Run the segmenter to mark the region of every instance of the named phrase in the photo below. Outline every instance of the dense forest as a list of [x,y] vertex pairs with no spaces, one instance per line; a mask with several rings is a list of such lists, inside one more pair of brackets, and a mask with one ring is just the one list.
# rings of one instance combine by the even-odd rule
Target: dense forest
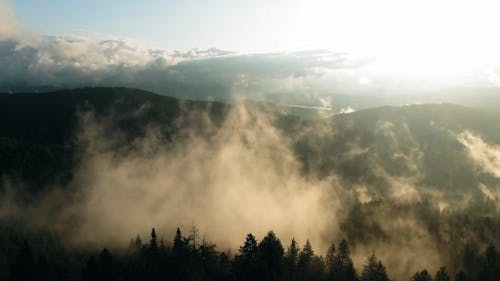
[[[172,243],[165,242],[153,228],[150,237],[144,241],[138,236],[130,240],[130,244],[127,250],[113,252],[106,248],[98,252],[68,251],[59,250],[48,255],[44,254],[43,247],[33,247],[28,240],[23,240],[19,237],[13,236],[8,238],[8,244],[3,243],[3,249],[9,249],[13,258],[7,261],[8,273],[1,276],[7,280],[15,281],[40,280],[86,280],[90,281],[133,280],[232,280],[250,281],[254,280],[333,281],[376,281],[393,280],[387,273],[383,261],[379,260],[374,252],[368,254],[362,267],[356,271],[351,258],[348,241],[343,239],[336,244],[331,243],[325,256],[315,252],[308,239],[302,247],[293,239],[288,246],[284,245],[272,230],[259,241],[253,234],[249,233],[236,253],[218,251],[215,245],[200,237],[195,226],[187,235],[183,235],[178,227]],[[410,281],[463,281],[467,280],[492,281],[500,281],[500,254],[492,243],[480,252],[474,252],[467,248],[463,249],[462,267],[454,272],[450,272],[443,266],[434,273],[423,269],[411,275]]]
[[[139,90],[123,88],[87,88],[49,93],[3,94],[0,100],[0,280],[389,280],[498,280],[500,234],[499,197],[500,175],[495,156],[500,142],[499,111],[442,104],[376,108],[332,117],[301,118],[273,104],[251,103],[240,105],[174,99]],[[172,233],[182,222],[192,222],[210,236],[206,240],[196,229]],[[130,236],[147,231],[152,225],[156,228],[146,240],[136,236],[126,245]]]

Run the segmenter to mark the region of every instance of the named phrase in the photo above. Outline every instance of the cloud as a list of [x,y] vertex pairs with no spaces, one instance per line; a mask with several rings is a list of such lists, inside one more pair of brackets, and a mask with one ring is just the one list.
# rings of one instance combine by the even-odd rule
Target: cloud
[[355,112],[355,110],[350,106],[349,106],[345,108],[341,108],[339,112],[337,113],[340,114],[347,114]]
[[500,146],[486,143],[480,136],[474,134],[469,131],[463,131],[458,137],[458,141],[462,143],[467,149],[471,158],[482,168],[484,172],[488,173],[496,177],[496,178],[500,178]]
[[[140,88],[180,98],[230,100],[235,94],[253,99],[268,98],[280,101],[283,96],[287,96],[287,101],[308,106],[321,106],[325,96],[318,95],[311,84],[320,79],[327,73],[333,70],[348,70],[361,66],[363,62],[349,58],[346,54],[327,51],[314,51],[294,53],[269,53],[245,55],[213,48],[203,50],[195,49],[184,51],[151,49],[133,40],[86,33],[82,33],[66,36],[48,36],[18,31],[15,36],[0,36],[0,91],[18,92],[25,91],[42,91],[89,86],[120,86]],[[16,21],[12,13],[8,13],[13,17],[2,17],[12,31]]]
[[10,39],[0,41],[0,65],[4,70],[0,75],[0,88],[12,90],[30,88],[36,89],[45,87],[54,88],[76,87],[98,85],[130,85],[136,83],[146,83],[149,79],[144,76],[152,71],[157,72],[161,75],[169,75],[168,67],[182,61],[224,55],[228,53],[215,49],[204,51],[193,50],[186,53],[172,52],[161,50],[148,49],[133,41],[116,39],[98,40],[81,36],[33,36],[20,39]]

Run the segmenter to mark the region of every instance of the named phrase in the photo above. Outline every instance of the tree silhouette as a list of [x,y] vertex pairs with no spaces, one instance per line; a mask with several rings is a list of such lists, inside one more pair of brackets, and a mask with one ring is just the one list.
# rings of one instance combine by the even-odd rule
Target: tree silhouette
[[239,252],[240,253],[235,259],[235,274],[239,280],[257,280],[258,272],[258,247],[257,242],[253,234],[249,233],[246,237],[244,244],[240,247]]
[[339,244],[338,252],[337,257],[337,263],[338,271],[334,274],[339,281],[356,281],[358,280],[356,272],[352,261],[349,255],[350,252],[347,241],[344,238]]
[[327,251],[326,258],[326,267],[328,275],[328,280],[337,280],[336,276],[339,271],[341,266],[337,257],[337,252],[334,243],[331,243]]
[[295,280],[297,271],[297,266],[299,254],[299,249],[296,241],[293,237],[290,245],[287,249],[284,260],[285,270],[285,277],[283,277],[287,280]]
[[382,265],[381,261],[377,260],[377,259],[374,253],[372,253],[372,254],[368,259],[366,263],[363,268],[363,270],[361,276],[361,281],[388,281],[389,279],[386,273],[385,267]]
[[113,270],[113,259],[111,254],[109,250],[105,248],[104,248],[99,255],[98,262],[98,273],[97,280],[107,281],[112,280],[114,279]]
[[302,280],[306,280],[310,278],[311,267],[312,261],[314,254],[314,252],[311,245],[309,240],[307,240],[304,246],[299,255],[298,265],[299,277]]
[[158,244],[157,235],[154,227],[153,229],[152,227],[151,236],[149,247],[151,251],[156,251],[158,248]]
[[455,276],[455,281],[468,281],[468,279],[464,271],[460,270]]
[[500,263],[498,259],[498,255],[495,248],[493,244],[490,244],[486,249],[483,256],[484,256],[481,266],[478,279],[486,281],[498,281],[500,278]]
[[269,231],[259,244],[258,247],[259,257],[261,260],[263,265],[262,272],[262,280],[279,280],[281,274],[284,251],[282,245],[280,241],[276,236],[273,231]]
[[447,272],[445,267],[441,267],[436,273],[434,279],[434,281],[450,281],[450,278]]
[[432,277],[427,270],[424,269],[424,270],[417,272],[410,278],[410,281],[431,281],[433,280]]
[[35,269],[35,265],[32,250],[27,240],[24,240],[23,244],[11,268],[11,272],[10,281],[20,281],[33,280],[34,276]]

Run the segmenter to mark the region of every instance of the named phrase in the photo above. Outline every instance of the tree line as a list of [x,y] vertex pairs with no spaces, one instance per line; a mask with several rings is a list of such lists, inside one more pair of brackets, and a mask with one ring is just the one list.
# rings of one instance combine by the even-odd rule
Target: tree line
[[[199,238],[195,227],[187,237],[177,228],[173,241],[167,245],[157,234],[153,227],[149,240],[145,242],[138,236],[130,241],[128,249],[124,252],[113,253],[105,248],[97,253],[60,253],[49,258],[41,254],[37,255],[27,240],[22,243],[9,264],[8,281],[24,281],[35,280],[39,281],[60,280],[105,281],[141,281],[148,280],[207,281],[212,280],[231,281],[391,281],[383,262],[373,253],[368,256],[361,270],[357,271],[353,265],[347,240],[343,239],[338,243],[330,245],[325,256],[316,254],[308,239],[302,247],[293,239],[286,249],[272,230],[259,242],[253,234],[249,233],[235,255],[217,250],[215,245]],[[491,243],[482,254],[474,256],[465,249],[463,268],[452,274],[443,266],[433,274],[425,269],[414,273],[409,281],[500,281],[500,254]]]

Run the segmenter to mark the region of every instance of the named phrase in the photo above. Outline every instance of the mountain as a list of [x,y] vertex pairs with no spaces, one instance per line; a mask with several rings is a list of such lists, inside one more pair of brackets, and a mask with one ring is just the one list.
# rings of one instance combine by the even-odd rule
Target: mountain
[[498,177],[482,169],[480,164],[471,158],[471,152],[467,145],[467,136],[473,136],[474,140],[494,147],[500,143],[500,127],[496,120],[500,120],[500,111],[480,108],[472,108],[449,104],[430,104],[393,107],[384,107],[364,110],[349,114],[336,115],[330,122],[334,132],[319,143],[314,137],[302,139],[296,143],[296,149],[309,170],[316,171],[323,175],[328,175],[334,170],[352,185],[367,185],[381,190],[393,180],[400,184],[407,183],[458,195],[477,190],[480,183],[498,190],[500,182]]
[[[91,111],[98,116],[113,116],[112,125],[116,129],[126,133],[125,143],[144,134],[147,126],[156,124],[161,128],[162,134],[168,137],[171,132],[170,124],[179,117],[182,107],[191,110],[206,106],[207,102],[183,101],[141,90],[126,88],[82,88],[84,89],[67,90],[45,93],[30,93],[0,94],[0,175],[9,176],[9,180],[19,180],[36,190],[50,184],[59,183],[64,184],[70,180],[73,168],[78,164],[79,145],[77,141],[82,116],[87,112]],[[212,115],[216,120],[218,115],[224,112],[226,106],[220,103],[211,103]],[[133,114],[141,110],[141,114]]]
[[[359,190],[366,186],[369,198],[384,198],[400,186],[407,185],[426,191],[438,191],[453,197],[458,197],[468,194],[483,196],[480,186],[485,186],[492,192],[499,189],[500,181],[494,174],[484,169],[484,164],[472,158],[467,141],[480,141],[493,147],[500,144],[500,111],[481,108],[472,108],[448,104],[436,104],[373,108],[327,118],[305,119],[289,114],[280,107],[253,103],[247,106],[256,106],[274,118],[274,125],[288,138],[305,174],[313,174],[324,178],[335,174],[348,188]],[[184,101],[136,89],[122,88],[86,88],[45,93],[0,94],[0,170],[5,179],[22,181],[35,190],[51,184],[68,182],[72,176],[72,171],[78,164],[82,144],[78,142],[78,135],[85,112],[91,111],[97,116],[111,116],[110,130],[117,130],[124,134],[123,143],[131,143],[137,137],[144,136],[149,127],[159,128],[165,138],[172,139],[181,126],[192,126],[201,130],[203,125],[192,120],[180,125],[177,121],[182,115],[208,109],[210,118],[217,124],[221,124],[232,106],[212,102]]]

